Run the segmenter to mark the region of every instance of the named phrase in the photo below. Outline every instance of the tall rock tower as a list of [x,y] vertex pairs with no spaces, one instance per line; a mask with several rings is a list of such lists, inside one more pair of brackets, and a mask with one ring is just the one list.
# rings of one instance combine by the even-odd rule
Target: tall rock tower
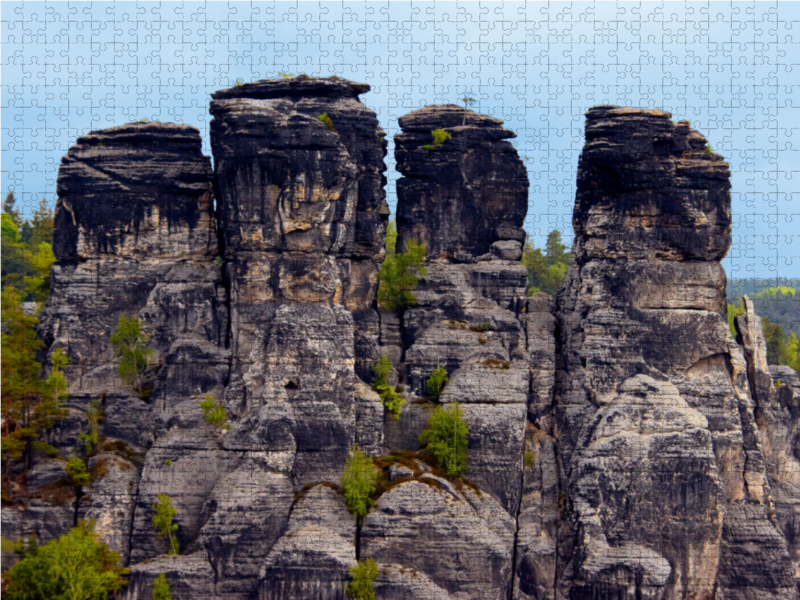
[[794,584],[785,545],[771,518],[770,496],[743,356],[726,326],[725,274],[720,262],[730,246],[730,174],[728,164],[707,148],[707,141],[686,122],[672,123],[669,112],[601,106],[587,112],[586,141],[578,166],[572,263],[559,297],[561,365],[556,384],[556,423],[574,544],[569,570],[572,583],[570,597],[673,598],[791,598]]

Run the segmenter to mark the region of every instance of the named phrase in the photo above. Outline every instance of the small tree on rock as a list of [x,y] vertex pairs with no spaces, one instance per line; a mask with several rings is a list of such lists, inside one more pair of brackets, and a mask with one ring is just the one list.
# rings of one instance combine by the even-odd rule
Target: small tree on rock
[[401,407],[405,404],[405,400],[399,396],[395,390],[389,383],[388,378],[393,366],[390,358],[384,356],[373,364],[373,372],[375,376],[372,387],[379,395],[384,405],[394,415],[395,419],[399,419],[401,414]]
[[374,579],[378,576],[378,568],[375,560],[370,558],[363,562],[358,562],[357,566],[350,568],[349,572],[351,579],[347,586],[346,591],[348,598],[359,600],[376,600],[373,584]]
[[169,583],[164,573],[162,573],[154,580],[153,589],[153,600],[172,600]]
[[141,394],[141,376],[147,369],[152,350],[146,346],[151,336],[143,331],[138,316],[129,317],[121,313],[116,330],[111,334],[110,339],[115,351],[115,356],[121,359],[118,368],[118,373],[120,377],[126,384],[134,387],[135,391]]
[[428,394],[431,400],[438,401],[442,391],[449,381],[445,367],[439,367],[432,372],[430,377],[426,383]]
[[378,474],[371,457],[367,456],[355,445],[349,455],[339,483],[343,490],[349,511],[356,517],[359,523],[373,504],[371,496],[375,491]]
[[4,577],[5,588],[3,594],[4,600],[107,600],[110,594],[115,594],[126,583],[122,576],[130,571],[120,564],[120,556],[99,541],[94,531],[94,523],[80,520],[77,526],[57,540],[52,540],[45,545],[31,548],[25,554],[24,558],[12,566]]
[[461,476],[466,469],[468,458],[467,454],[468,428],[463,419],[463,411],[459,409],[457,402],[445,408],[436,406],[428,424],[428,428],[419,435],[420,442],[435,455],[439,467],[444,468],[450,476]]
[[166,494],[159,494],[157,503],[152,506],[154,513],[152,518],[152,522],[159,538],[168,537],[170,545],[169,552],[170,555],[179,555],[179,542],[176,535],[178,529],[178,525],[172,522],[173,518],[177,511],[172,504],[171,498]]
[[420,244],[413,240],[409,240],[406,244],[406,252],[388,256],[384,261],[378,274],[379,283],[378,302],[381,307],[388,310],[399,311],[415,304],[417,299],[412,292],[418,283],[420,277],[425,275],[427,271],[424,265],[426,253],[425,244]]

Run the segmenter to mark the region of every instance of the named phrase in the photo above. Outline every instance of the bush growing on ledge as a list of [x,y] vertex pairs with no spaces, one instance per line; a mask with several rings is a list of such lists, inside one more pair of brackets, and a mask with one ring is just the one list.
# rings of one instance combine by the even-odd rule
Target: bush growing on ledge
[[440,147],[447,140],[451,140],[452,138],[451,134],[442,129],[431,130],[431,134],[433,138],[433,143],[422,146],[425,151],[429,151]]
[[115,356],[121,359],[118,368],[118,373],[123,382],[133,387],[137,393],[142,393],[141,375],[146,371],[153,351],[145,346],[151,336],[142,330],[138,316],[129,317],[125,314],[120,314],[117,327],[110,336],[110,341],[114,348]]
[[374,592],[373,583],[378,574],[378,568],[375,560],[370,558],[363,562],[359,561],[356,567],[350,568],[349,573],[352,579],[348,584],[346,590],[347,597],[358,600],[375,600],[376,597]]
[[154,581],[153,586],[153,600],[172,600],[169,583],[166,577],[162,572]]
[[372,387],[379,395],[385,407],[394,414],[395,419],[399,419],[401,414],[401,407],[405,404],[405,400],[399,396],[396,390],[390,386],[388,379],[393,367],[391,359],[384,356],[373,364],[373,371],[375,378]]
[[328,113],[324,113],[320,115],[319,114],[318,119],[331,131],[335,131],[335,129],[333,123],[331,119],[327,114]]
[[426,446],[434,455],[440,468],[445,468],[449,476],[461,476],[466,469],[468,457],[467,451],[468,428],[463,419],[463,411],[459,409],[457,402],[445,408],[436,406],[428,424],[428,428],[419,435],[419,442]]
[[173,524],[172,520],[177,511],[173,506],[170,497],[166,494],[158,494],[158,503],[151,505],[154,512],[152,518],[152,522],[159,538],[168,537],[170,545],[168,555],[179,555],[179,542],[175,534],[178,528],[178,524]]
[[208,423],[218,427],[222,427],[226,429],[231,429],[228,423],[228,419],[225,407],[222,401],[217,402],[212,396],[206,395],[205,400],[200,403],[200,406],[203,411],[205,419]]
[[77,486],[82,486],[88,484],[91,478],[89,473],[87,473],[84,461],[78,457],[71,457],[67,463],[66,467],[67,477],[71,483]]
[[440,367],[432,371],[430,378],[427,380],[426,385],[430,399],[437,401],[439,398],[443,389],[449,381],[445,367]]
[[344,470],[340,479],[340,484],[344,493],[348,509],[360,523],[361,519],[366,515],[368,510],[374,503],[370,496],[375,492],[378,473],[374,466],[372,459],[364,454],[358,447],[354,446],[347,459]]
[[416,300],[413,291],[421,277],[427,273],[425,266],[426,249],[424,244],[420,244],[413,240],[409,240],[406,244],[406,252],[388,256],[384,261],[378,274],[379,283],[378,296],[378,303],[380,307],[393,311],[399,311],[415,304]]
[[43,546],[30,546],[22,559],[11,567],[4,577],[4,587],[3,598],[9,600],[106,600],[110,594],[115,594],[126,583],[122,576],[130,571],[121,565],[119,555],[100,542],[95,533],[93,523],[80,520],[77,526],[57,540],[52,540]]

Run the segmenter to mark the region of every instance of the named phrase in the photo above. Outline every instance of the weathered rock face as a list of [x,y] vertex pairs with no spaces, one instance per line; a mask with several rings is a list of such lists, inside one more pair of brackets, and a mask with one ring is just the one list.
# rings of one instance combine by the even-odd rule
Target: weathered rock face
[[[221,233],[231,290],[231,346],[234,362],[229,401],[247,403],[250,392],[246,373],[255,360],[251,355],[263,341],[261,335],[263,324],[271,320],[278,305],[297,302],[342,305],[352,311],[360,311],[357,334],[360,350],[367,353],[365,366],[378,357],[376,315],[360,314],[371,309],[377,285],[376,273],[384,252],[385,224],[389,212],[384,192],[386,143],[374,112],[366,108],[357,98],[370,87],[336,78],[320,79],[302,77],[246,84],[213,94],[211,132]],[[327,124],[319,118],[325,114],[329,120]]]
[[[383,564],[398,564],[425,574],[438,586],[456,597],[487,598],[507,598],[513,552],[514,522],[507,513],[489,494],[480,494],[467,487],[458,490],[446,480],[424,473],[420,479],[402,483],[380,497],[376,506],[365,518],[361,533],[361,559],[372,558]],[[381,584],[387,588],[395,587],[389,581]]]
[[348,511],[343,497],[339,492],[323,485],[318,485],[309,490],[293,507],[287,531],[272,548],[261,570],[258,596],[259,600],[291,600],[295,598],[308,598],[345,599],[345,585],[349,578],[349,569],[356,566],[356,521]]
[[[744,300],[745,312],[736,317],[737,340],[741,343],[747,365],[748,378],[752,395],[755,401],[755,416],[759,429],[777,526],[788,546],[795,580],[800,582],[800,462],[800,387],[800,378],[790,366],[769,366],[766,359],[767,349],[763,333],[761,319],[754,313],[752,302],[745,295]],[[780,540],[775,540],[771,531],[766,531],[771,537],[773,552],[781,552]],[[764,539],[757,539],[762,546],[767,546]]]
[[[397,181],[397,220],[398,232],[397,249],[402,250],[407,240],[414,239],[426,245],[429,258],[452,257],[476,257],[488,253],[493,243],[502,240],[524,241],[525,234],[522,226],[527,210],[527,171],[513,146],[505,140],[517,135],[503,128],[500,120],[452,105],[424,107],[400,118],[399,123],[403,133],[395,136],[397,168],[405,176]],[[444,129],[452,137],[439,146],[423,148],[432,144],[432,130]],[[498,254],[514,253],[513,248],[497,248]]]
[[[800,571],[800,380],[790,368],[768,366],[761,325],[747,299],[734,342],[725,319],[725,275],[719,263],[730,243],[729,169],[698,134],[661,111],[596,107],[587,113],[586,143],[579,165],[572,264],[557,302],[542,293],[526,299],[527,272],[520,261],[528,177],[500,121],[453,106],[426,107],[402,118],[397,138],[399,246],[413,237],[428,245],[427,274],[419,280],[415,305],[399,314],[376,310],[377,269],[384,256],[386,144],[374,113],[357,100],[369,87],[339,79],[298,77],[240,85],[214,94],[212,132],[218,212],[214,215],[209,159],[201,155],[198,131],[184,126],[139,122],[81,137],[61,164],[52,296],[41,316],[49,352],[63,346],[69,355],[70,417],[50,438],[66,455],[75,448],[90,398],[103,400],[102,442],[87,462],[94,479],[78,495],[65,481],[64,457],[40,461],[27,475],[27,506],[3,506],[3,535],[13,540],[38,532],[40,543],[67,532],[78,518],[95,519],[98,536],[132,566],[126,600],[150,599],[155,577],[166,574],[173,599],[344,598],[350,568],[370,557],[378,562],[377,598],[564,600],[771,600],[795,598]],[[469,429],[466,477],[445,479],[420,449],[418,437],[436,407],[458,403]],[[108,337],[121,313],[136,315],[152,336],[153,362],[145,377],[151,395],[142,399],[119,379]],[[360,524],[352,517],[337,482],[353,444],[380,460],[382,494]],[[382,354],[394,361],[389,381],[407,401],[397,420],[370,387],[373,361]],[[164,493],[171,499],[182,556],[166,556],[168,540],[157,537],[152,508]],[[198,402],[208,395],[225,405],[228,424],[210,424]],[[426,380],[440,366],[450,378],[437,401],[427,397]],[[433,129],[445,129],[453,137],[427,150]],[[4,545],[4,569],[15,560]]]
[[770,516],[769,489],[755,423],[744,358],[730,336],[725,317],[725,275],[719,263],[730,245],[729,165],[704,149],[707,141],[684,122],[674,125],[667,112],[598,106],[587,113],[586,144],[579,162],[572,263],[558,300],[562,368],[556,384],[556,425],[574,547],[569,573],[572,598],[612,594],[619,598],[726,597],[792,597],[794,587],[786,555]]
[[[52,271],[52,294],[41,315],[41,332],[50,350],[62,346],[71,359],[65,372],[70,383],[69,407],[76,410],[61,432],[60,441],[65,445],[73,445],[81,421],[78,415],[91,397],[104,398],[108,431],[101,432],[139,447],[150,444],[153,416],[182,397],[206,391],[223,382],[227,374],[227,359],[222,348],[228,323],[220,269],[212,263],[218,253],[210,162],[202,153],[199,132],[191,126],[155,123],[133,123],[85,135],[66,154],[59,169],[54,248],[58,261]],[[145,329],[152,332],[153,363],[158,367],[149,373],[152,389],[148,402],[143,402],[117,378],[109,336],[122,313],[139,317]]]

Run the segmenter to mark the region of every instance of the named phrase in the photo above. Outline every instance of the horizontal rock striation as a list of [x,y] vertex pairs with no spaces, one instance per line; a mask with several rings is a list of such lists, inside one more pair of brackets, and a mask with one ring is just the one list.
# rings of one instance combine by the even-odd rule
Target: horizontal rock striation
[[[375,114],[358,100],[370,87],[341,79],[300,76],[243,84],[213,94],[211,133],[214,173],[194,127],[144,122],[89,133],[70,149],[59,170],[52,294],[40,317],[48,354],[63,346],[70,358],[68,416],[48,435],[62,455],[40,460],[12,490],[22,502],[3,505],[3,535],[15,541],[37,532],[41,543],[67,532],[78,518],[94,519],[97,535],[131,567],[125,599],[149,600],[157,575],[167,576],[173,599],[345,599],[351,568],[370,558],[377,562],[376,597],[389,599],[640,600],[795,600],[800,566],[800,380],[792,369],[768,365],[761,323],[747,298],[732,337],[725,316],[725,274],[720,263],[730,244],[730,170],[700,134],[663,111],[602,106],[589,109],[578,171],[572,262],[557,300],[539,292],[527,298],[528,269],[520,264],[528,193],[528,175],[499,120],[451,105],[424,107],[401,118],[396,143],[398,170],[398,251],[412,238],[427,245],[426,274],[418,280],[413,306],[392,313],[375,302],[386,232],[385,142]],[[469,430],[467,468],[462,478],[450,476],[418,442],[434,411],[457,403]],[[120,380],[109,336],[121,314],[139,317],[153,358],[136,389]],[[351,515],[339,478],[354,444],[373,458],[380,471],[373,503],[362,519]],[[388,382],[405,401],[396,420],[372,387],[374,361],[383,354],[393,361]],[[174,508],[181,556],[168,555],[169,543],[153,526],[154,505],[166,496]],[[93,398],[102,404],[98,446],[87,455],[78,445]],[[84,455],[93,479],[79,491],[65,480],[67,455]],[[431,373],[442,367],[449,380],[437,398],[426,387]],[[214,424],[200,403],[206,398],[225,408],[226,418]],[[19,557],[3,544],[4,570]]]
[[719,263],[730,245],[730,189],[728,164],[706,149],[708,142],[685,122],[674,124],[666,112],[604,106],[591,109],[586,116],[586,144],[579,160],[572,263],[558,298],[561,362],[556,384],[556,427],[574,550],[568,572],[571,598],[613,594],[620,598],[696,597],[759,598],[793,597],[794,589],[787,555],[771,517],[769,490],[743,355],[729,334],[725,316],[725,274]]
[[[426,244],[429,258],[476,257],[489,253],[492,244],[499,240],[524,241],[525,234],[522,228],[528,205],[528,182],[527,171],[513,146],[505,140],[516,137],[515,133],[502,128],[502,121],[452,105],[435,105],[422,108],[399,118],[402,133],[395,136],[397,168],[404,176],[397,181],[397,248],[403,250],[406,240],[413,239]],[[439,145],[433,145],[432,130],[443,130],[451,136]]]

